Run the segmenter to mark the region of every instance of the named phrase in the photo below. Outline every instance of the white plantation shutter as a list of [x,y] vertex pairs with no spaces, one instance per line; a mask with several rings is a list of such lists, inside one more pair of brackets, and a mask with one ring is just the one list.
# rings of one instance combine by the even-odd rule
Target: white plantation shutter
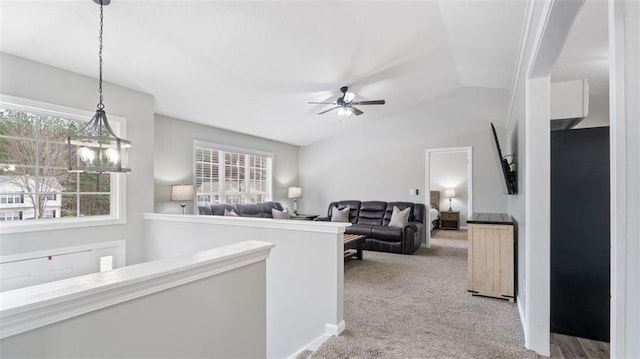
[[201,205],[221,203],[231,203],[262,202],[272,200],[272,170],[273,154],[271,153],[199,141],[194,141],[194,182],[196,190],[197,205]]

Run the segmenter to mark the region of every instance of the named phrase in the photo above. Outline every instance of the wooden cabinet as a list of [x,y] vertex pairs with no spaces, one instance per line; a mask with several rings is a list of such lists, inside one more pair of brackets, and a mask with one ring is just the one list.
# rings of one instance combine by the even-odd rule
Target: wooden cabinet
[[441,218],[440,224],[441,222],[441,229],[449,229],[458,230],[460,225],[460,215],[459,217],[460,212],[454,211],[444,211],[442,212],[441,213]]
[[500,298],[514,302],[514,226],[510,215],[498,213],[475,213],[468,221],[468,291],[475,295],[479,295]]

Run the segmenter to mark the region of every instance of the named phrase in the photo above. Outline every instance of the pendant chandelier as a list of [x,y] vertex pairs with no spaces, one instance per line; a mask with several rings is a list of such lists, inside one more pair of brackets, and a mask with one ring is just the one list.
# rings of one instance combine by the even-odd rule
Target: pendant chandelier
[[74,135],[68,137],[68,171],[73,172],[102,173],[127,173],[132,170],[122,163],[126,160],[125,149],[131,147],[131,142],[116,135],[109,124],[104,108],[102,90],[102,61],[103,6],[108,5],[111,0],[92,0],[100,6],[99,56],[99,101],[96,112],[92,119]]

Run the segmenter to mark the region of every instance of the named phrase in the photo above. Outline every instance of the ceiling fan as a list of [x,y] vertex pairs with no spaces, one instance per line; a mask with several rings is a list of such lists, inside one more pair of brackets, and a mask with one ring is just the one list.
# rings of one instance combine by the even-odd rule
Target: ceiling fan
[[353,105],[385,105],[385,100],[358,101],[354,101],[355,97],[355,93],[351,92],[348,92],[348,86],[344,86],[339,89],[342,93],[342,96],[337,99],[336,102],[307,102],[310,104],[320,104],[335,105],[335,106],[326,110],[319,112],[318,115],[319,115],[338,109],[338,115],[350,117],[352,115],[358,116],[364,113]]

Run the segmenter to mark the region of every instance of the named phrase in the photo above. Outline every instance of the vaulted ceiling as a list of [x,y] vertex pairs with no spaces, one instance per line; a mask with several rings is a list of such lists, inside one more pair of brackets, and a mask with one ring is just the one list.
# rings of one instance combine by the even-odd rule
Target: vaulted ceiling
[[[375,120],[391,121],[396,113],[463,86],[509,89],[512,81],[526,3],[522,0],[397,1],[173,1],[114,0],[105,9],[104,52],[104,77],[107,81],[154,95],[156,113],[297,145],[306,145]],[[0,51],[93,77],[97,75],[98,6],[91,0],[63,1],[42,0],[28,1],[2,0]],[[307,104],[308,101],[334,101],[342,85],[349,85],[359,100],[386,99],[385,106],[361,106],[364,115],[341,121],[334,112],[318,116],[328,106]],[[108,109],[109,94],[105,92],[105,103]]]

